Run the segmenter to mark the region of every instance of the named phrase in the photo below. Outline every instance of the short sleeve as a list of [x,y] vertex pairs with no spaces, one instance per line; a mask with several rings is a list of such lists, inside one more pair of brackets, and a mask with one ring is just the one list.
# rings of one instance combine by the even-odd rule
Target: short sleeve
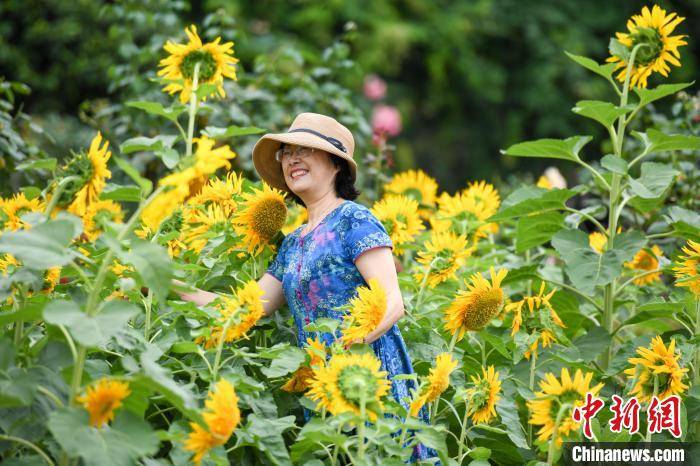
[[351,210],[345,214],[344,223],[346,228],[343,239],[346,252],[353,262],[363,253],[369,250],[380,247],[386,247],[393,248],[393,244],[386,230],[382,224],[365,206],[359,206],[355,209]]
[[266,272],[270,274],[274,277],[281,282],[283,278],[284,273],[286,266],[286,260],[287,252],[289,245],[291,235],[287,235],[280,246],[278,251],[276,255],[269,265]]

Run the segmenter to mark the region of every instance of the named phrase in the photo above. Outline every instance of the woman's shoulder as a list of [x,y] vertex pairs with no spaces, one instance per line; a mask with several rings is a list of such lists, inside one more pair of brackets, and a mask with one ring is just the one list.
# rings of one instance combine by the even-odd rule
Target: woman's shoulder
[[355,219],[360,220],[367,218],[372,218],[375,216],[371,213],[370,209],[365,206],[364,205],[351,200],[346,200],[341,209],[340,216],[346,218],[351,218]]

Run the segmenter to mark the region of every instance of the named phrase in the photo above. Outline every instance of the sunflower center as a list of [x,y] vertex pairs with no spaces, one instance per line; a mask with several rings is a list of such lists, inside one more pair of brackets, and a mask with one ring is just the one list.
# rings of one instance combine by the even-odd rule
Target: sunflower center
[[343,398],[348,402],[356,406],[360,405],[363,399],[367,403],[375,398],[378,387],[377,380],[369,368],[358,366],[349,366],[342,369],[338,377],[338,384]]
[[93,165],[87,154],[81,152],[73,157],[69,162],[60,169],[58,174],[59,178],[63,178],[71,176],[77,176],[80,180],[68,184],[61,193],[57,205],[64,206],[71,202],[75,194],[92,178],[94,171]]
[[499,287],[492,289],[487,289],[480,292],[476,293],[471,307],[466,311],[465,320],[465,325],[468,330],[479,330],[486,326],[498,313],[503,302],[503,292]]
[[631,36],[633,49],[635,45],[644,44],[637,52],[635,60],[637,65],[646,66],[655,61],[662,53],[664,46],[663,40],[657,29],[652,28],[638,28]]
[[423,197],[421,191],[417,188],[412,187],[404,190],[402,193],[405,196],[413,199],[420,203],[423,201]]
[[657,265],[656,263],[656,259],[647,254],[645,254],[641,259],[638,264],[638,268],[641,269],[647,270],[651,270],[655,269]]
[[270,241],[274,236],[282,227],[285,223],[287,211],[285,204],[277,199],[265,199],[258,202],[253,208],[251,216],[251,229],[265,241]]
[[200,49],[191,52],[184,57],[180,66],[180,71],[185,78],[191,80],[194,78],[194,72],[196,64],[199,64],[198,80],[201,82],[208,82],[214,75],[217,68],[217,63],[215,59],[209,51]]

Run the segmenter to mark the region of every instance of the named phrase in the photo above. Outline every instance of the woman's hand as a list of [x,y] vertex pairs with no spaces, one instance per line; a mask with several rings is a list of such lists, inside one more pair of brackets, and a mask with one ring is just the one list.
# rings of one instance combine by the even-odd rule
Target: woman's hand
[[179,295],[182,300],[192,302],[199,306],[203,306],[215,300],[218,296],[218,294],[209,292],[195,288],[177,279],[172,279],[173,291]]
[[387,298],[387,309],[384,317],[375,330],[369,333],[364,339],[364,343],[372,343],[389,330],[405,313],[403,301],[398,282],[397,274],[393,256],[389,247],[382,247],[369,250],[360,255],[356,260],[355,265],[367,283],[372,278],[377,279],[386,292]]

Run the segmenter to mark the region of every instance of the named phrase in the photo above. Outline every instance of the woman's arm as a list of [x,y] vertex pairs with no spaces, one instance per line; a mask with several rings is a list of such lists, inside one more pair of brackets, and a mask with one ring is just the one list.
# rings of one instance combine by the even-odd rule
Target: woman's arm
[[[284,303],[285,299],[282,288],[282,283],[267,272],[257,282],[264,293],[261,297],[265,314],[268,316],[272,314]],[[195,291],[189,292],[182,292],[175,289],[174,291],[179,295],[182,300],[192,302],[199,306],[208,304],[220,296],[216,293],[206,291],[195,288]],[[172,279],[174,284],[184,287],[188,285],[176,279]]]
[[380,337],[396,323],[405,313],[403,301],[398,282],[395,264],[393,258],[390,247],[381,247],[379,248],[371,249],[361,254],[356,260],[355,264],[363,277],[367,282],[372,278],[377,279],[386,292],[387,298],[387,309],[384,317],[375,330],[368,334],[364,342],[371,343]]

